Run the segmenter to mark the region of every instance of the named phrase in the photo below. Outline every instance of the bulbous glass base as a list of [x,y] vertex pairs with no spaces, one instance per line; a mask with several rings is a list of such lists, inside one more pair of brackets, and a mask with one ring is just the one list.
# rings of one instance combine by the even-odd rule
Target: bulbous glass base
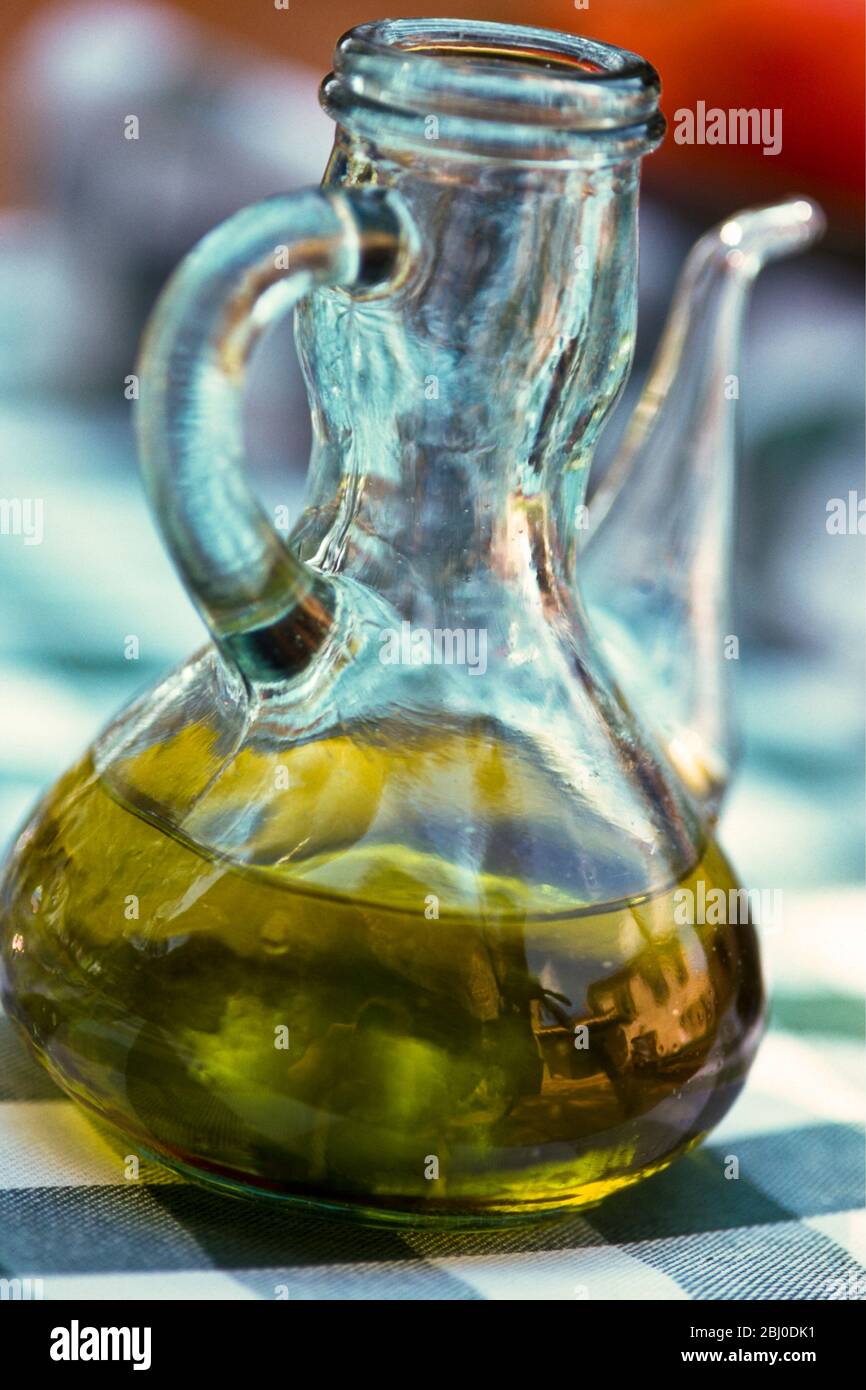
[[407,1224],[486,1225],[587,1206],[663,1167],[715,1126],[739,1092],[760,1035],[764,1002],[753,926],[700,906],[728,901],[737,884],[714,845],[680,882],[644,898],[581,909],[501,872],[474,875],[471,912],[463,881],[459,911],[429,885],[443,883],[444,867],[416,848],[347,846],[353,893],[325,892],[294,874],[292,862],[259,867],[204,855],[141,809],[120,803],[85,761],[64,778],[19,838],[0,893],[3,1002],[61,1086],[135,1144],[179,1170],[238,1192],[283,1198],[324,1211]]

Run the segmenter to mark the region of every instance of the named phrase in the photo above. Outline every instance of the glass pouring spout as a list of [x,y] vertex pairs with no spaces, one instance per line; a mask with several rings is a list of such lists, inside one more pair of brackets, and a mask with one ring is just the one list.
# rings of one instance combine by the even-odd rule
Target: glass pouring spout
[[609,664],[638,713],[653,729],[708,822],[716,817],[735,760],[736,738],[729,687],[733,634],[730,613],[737,438],[734,419],[739,392],[739,359],[745,310],[755,277],[768,262],[806,248],[822,235],[826,223],[821,209],[807,198],[798,198],[743,211],[722,222],[694,245],[682,271],[669,316],[645,386],[614,462],[592,498],[586,543],[581,558],[582,587]]

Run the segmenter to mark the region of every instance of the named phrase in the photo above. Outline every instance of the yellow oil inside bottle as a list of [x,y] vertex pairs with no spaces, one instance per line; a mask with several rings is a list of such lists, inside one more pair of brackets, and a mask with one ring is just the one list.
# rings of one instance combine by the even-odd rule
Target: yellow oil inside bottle
[[[248,863],[203,854],[181,835],[107,790],[87,759],[63,778],[21,836],[1,887],[4,1004],[64,1088],[138,1146],[187,1174],[227,1185],[396,1221],[476,1224],[588,1205],[662,1167],[706,1134],[740,1090],[760,1032],[763,1003],[754,931],[750,923],[683,924],[682,889],[698,898],[737,888],[725,859],[712,843],[686,876],[663,891],[599,908],[504,873],[471,874],[397,838],[373,842],[362,832],[388,778],[366,757],[355,760],[338,743],[305,748],[283,759],[294,783],[292,838],[275,821],[263,822],[263,844],[280,835],[289,852]],[[322,786],[326,765],[340,783],[338,847],[304,809],[304,787]],[[155,755],[153,779],[171,782],[179,766],[162,748]],[[244,801],[246,780],[235,767],[232,805]],[[498,772],[484,794],[503,796],[502,762]]]

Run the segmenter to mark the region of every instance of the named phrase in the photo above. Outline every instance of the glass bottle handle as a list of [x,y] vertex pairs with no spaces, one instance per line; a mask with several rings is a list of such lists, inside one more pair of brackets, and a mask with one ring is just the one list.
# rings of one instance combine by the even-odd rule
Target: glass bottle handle
[[327,636],[333,619],[332,584],[297,558],[272,524],[244,478],[241,405],[247,360],[262,331],[318,285],[371,286],[391,278],[406,247],[405,223],[394,194],[380,189],[326,191],[311,189],[270,199],[237,213],[205,237],[185,258],[162,294],[146,330],[139,367],[140,395],[135,419],[141,465],[151,504],[174,562],[222,652],[254,683],[286,679],[302,669]]

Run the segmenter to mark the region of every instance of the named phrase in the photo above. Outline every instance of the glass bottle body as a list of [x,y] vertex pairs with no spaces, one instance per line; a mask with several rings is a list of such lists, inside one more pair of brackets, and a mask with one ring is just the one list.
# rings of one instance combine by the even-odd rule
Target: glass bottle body
[[[722,854],[711,844],[677,883],[642,898],[575,909],[566,891],[537,889],[507,872],[508,846],[514,834],[550,834],[550,827],[527,819],[527,772],[482,730],[470,737],[434,735],[412,754],[313,744],[302,769],[282,755],[279,766],[310,789],[339,766],[342,809],[330,828],[366,824],[387,799],[388,784],[417,776],[427,760],[445,777],[473,769],[477,800],[503,850],[501,868],[474,873],[413,848],[405,824],[389,850],[327,845],[328,829],[320,825],[316,853],[301,864],[240,864],[203,855],[143,810],[114,798],[88,760],[67,775],[25,831],[3,889],[6,1002],[56,1079],[132,1144],[186,1173],[229,1187],[392,1221],[478,1224],[585,1206],[665,1166],[712,1128],[739,1092],[761,1032],[762,998],[755,936],[749,922],[727,924],[736,886]],[[161,751],[164,763],[180,775],[191,750],[182,739]],[[701,905],[720,901],[726,910],[705,914]]]

